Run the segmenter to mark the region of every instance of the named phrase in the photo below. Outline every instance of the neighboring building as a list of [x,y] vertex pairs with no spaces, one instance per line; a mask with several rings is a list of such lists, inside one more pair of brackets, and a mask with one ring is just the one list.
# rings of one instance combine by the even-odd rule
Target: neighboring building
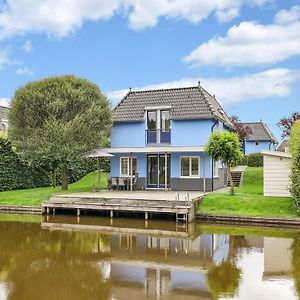
[[216,99],[199,85],[195,87],[165,89],[141,91],[129,91],[117,106],[114,113],[114,120],[111,137],[111,148],[105,150],[115,156],[111,158],[111,177],[128,177],[137,172],[138,176],[137,189],[163,189],[211,191],[225,186],[227,181],[225,169],[220,162],[213,162],[211,158],[203,152],[209,137],[214,130],[232,130],[232,125],[228,117]]
[[244,123],[242,124],[248,126],[252,129],[252,133],[244,142],[244,154],[259,153],[264,150],[275,150],[277,142],[275,138],[270,130],[266,124],[262,122],[252,122],[248,123]]
[[279,145],[276,150],[282,152],[288,152],[288,140],[283,140]]
[[9,108],[1,106],[0,107],[0,131],[4,131],[6,132],[8,128],[8,116]]
[[264,196],[285,197],[289,197],[290,195],[289,189],[290,181],[289,177],[291,173],[291,154],[285,152],[273,151],[262,151],[264,159]]

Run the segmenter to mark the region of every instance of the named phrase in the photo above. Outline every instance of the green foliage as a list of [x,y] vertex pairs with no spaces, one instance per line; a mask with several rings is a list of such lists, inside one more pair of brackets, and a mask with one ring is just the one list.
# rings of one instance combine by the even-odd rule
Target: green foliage
[[228,165],[234,165],[244,157],[240,150],[240,144],[238,135],[235,133],[223,131],[216,131],[212,133],[206,146],[205,152],[209,155],[215,160],[221,160],[224,164]]
[[[50,162],[44,159],[37,159],[29,161],[24,159],[14,151],[10,142],[6,139],[0,137],[0,191],[20,189],[25,189],[37,187],[48,186],[51,184],[51,166]],[[71,183],[76,181],[96,168],[96,161],[92,159],[86,159],[78,157],[80,158],[72,159],[69,163],[69,180]],[[56,174],[57,178],[57,182],[60,183],[61,172],[59,167]]]
[[232,177],[230,170],[231,166],[235,165],[244,157],[240,150],[240,143],[238,134],[230,132],[222,131],[214,131],[211,135],[204,151],[213,158],[212,159],[216,161],[220,160],[227,166],[228,176],[230,183],[230,194],[233,195],[234,193],[234,185]]
[[296,289],[298,294],[300,295],[300,267],[299,269],[300,263],[300,254],[299,256],[300,250],[300,239],[299,234],[296,238],[295,236],[293,243],[291,247],[292,253],[292,266],[293,266],[292,270],[294,278],[295,284]]
[[210,268],[207,274],[207,279],[210,290],[214,299],[219,299],[220,296],[226,297],[230,296],[234,296],[236,290],[239,285],[241,270],[235,266],[232,262],[228,261],[224,261],[219,265],[215,265]]
[[108,99],[102,94],[97,86],[86,80],[69,75],[65,76],[48,78],[38,81],[29,83],[24,87],[17,90],[11,103],[9,118],[10,125],[9,130],[9,137],[17,151],[25,158],[43,158],[50,162],[51,166],[59,164],[65,166],[85,152],[94,148],[106,145],[110,131],[111,121],[111,108]]
[[47,185],[50,181],[50,172],[46,165],[40,164],[32,164],[28,162],[21,159],[13,150],[10,142],[6,139],[0,138],[0,191],[26,188],[30,188],[42,185]]
[[291,182],[290,191],[294,201],[294,203],[296,207],[298,212],[300,212],[300,121],[298,121],[293,125],[292,130],[291,137],[289,143],[289,149],[292,154],[292,163]]
[[241,165],[246,165],[250,167],[263,167],[263,155],[260,153],[251,153],[253,154],[245,155],[244,158],[238,163]]

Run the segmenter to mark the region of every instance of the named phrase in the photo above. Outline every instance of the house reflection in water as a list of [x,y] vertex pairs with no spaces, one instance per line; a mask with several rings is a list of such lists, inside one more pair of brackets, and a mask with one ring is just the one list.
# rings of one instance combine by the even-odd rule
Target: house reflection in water
[[181,239],[154,237],[148,237],[125,235],[114,235],[110,236],[110,258],[100,263],[101,271],[106,279],[110,281],[112,296],[117,299],[129,297],[136,297],[136,299],[141,299],[145,297],[156,298],[172,297],[174,299],[211,299],[211,295],[207,285],[206,276],[207,271],[212,265],[227,259],[229,251],[229,236],[225,235],[203,234],[193,239]]
[[294,239],[281,238],[281,239],[269,237],[265,237],[264,240],[264,280],[270,280],[273,278],[286,276],[288,277],[292,277],[292,262],[291,247]]

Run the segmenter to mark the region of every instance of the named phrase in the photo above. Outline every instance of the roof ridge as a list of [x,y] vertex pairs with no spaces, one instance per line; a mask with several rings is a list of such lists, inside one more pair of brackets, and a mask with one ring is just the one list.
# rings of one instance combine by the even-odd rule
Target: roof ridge
[[131,93],[144,93],[156,91],[163,91],[172,90],[189,89],[195,89],[199,87],[197,86],[188,86],[186,87],[178,87],[162,88],[158,88],[150,89],[152,88],[145,90],[131,90]]

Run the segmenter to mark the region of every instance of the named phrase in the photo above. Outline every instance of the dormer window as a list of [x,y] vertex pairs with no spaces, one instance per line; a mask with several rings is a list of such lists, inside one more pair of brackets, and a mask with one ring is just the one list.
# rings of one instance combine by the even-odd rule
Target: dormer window
[[171,141],[171,137],[170,132],[171,128],[170,117],[170,109],[168,108],[147,108],[146,111],[147,124],[146,133],[146,143],[149,144],[169,144]]

